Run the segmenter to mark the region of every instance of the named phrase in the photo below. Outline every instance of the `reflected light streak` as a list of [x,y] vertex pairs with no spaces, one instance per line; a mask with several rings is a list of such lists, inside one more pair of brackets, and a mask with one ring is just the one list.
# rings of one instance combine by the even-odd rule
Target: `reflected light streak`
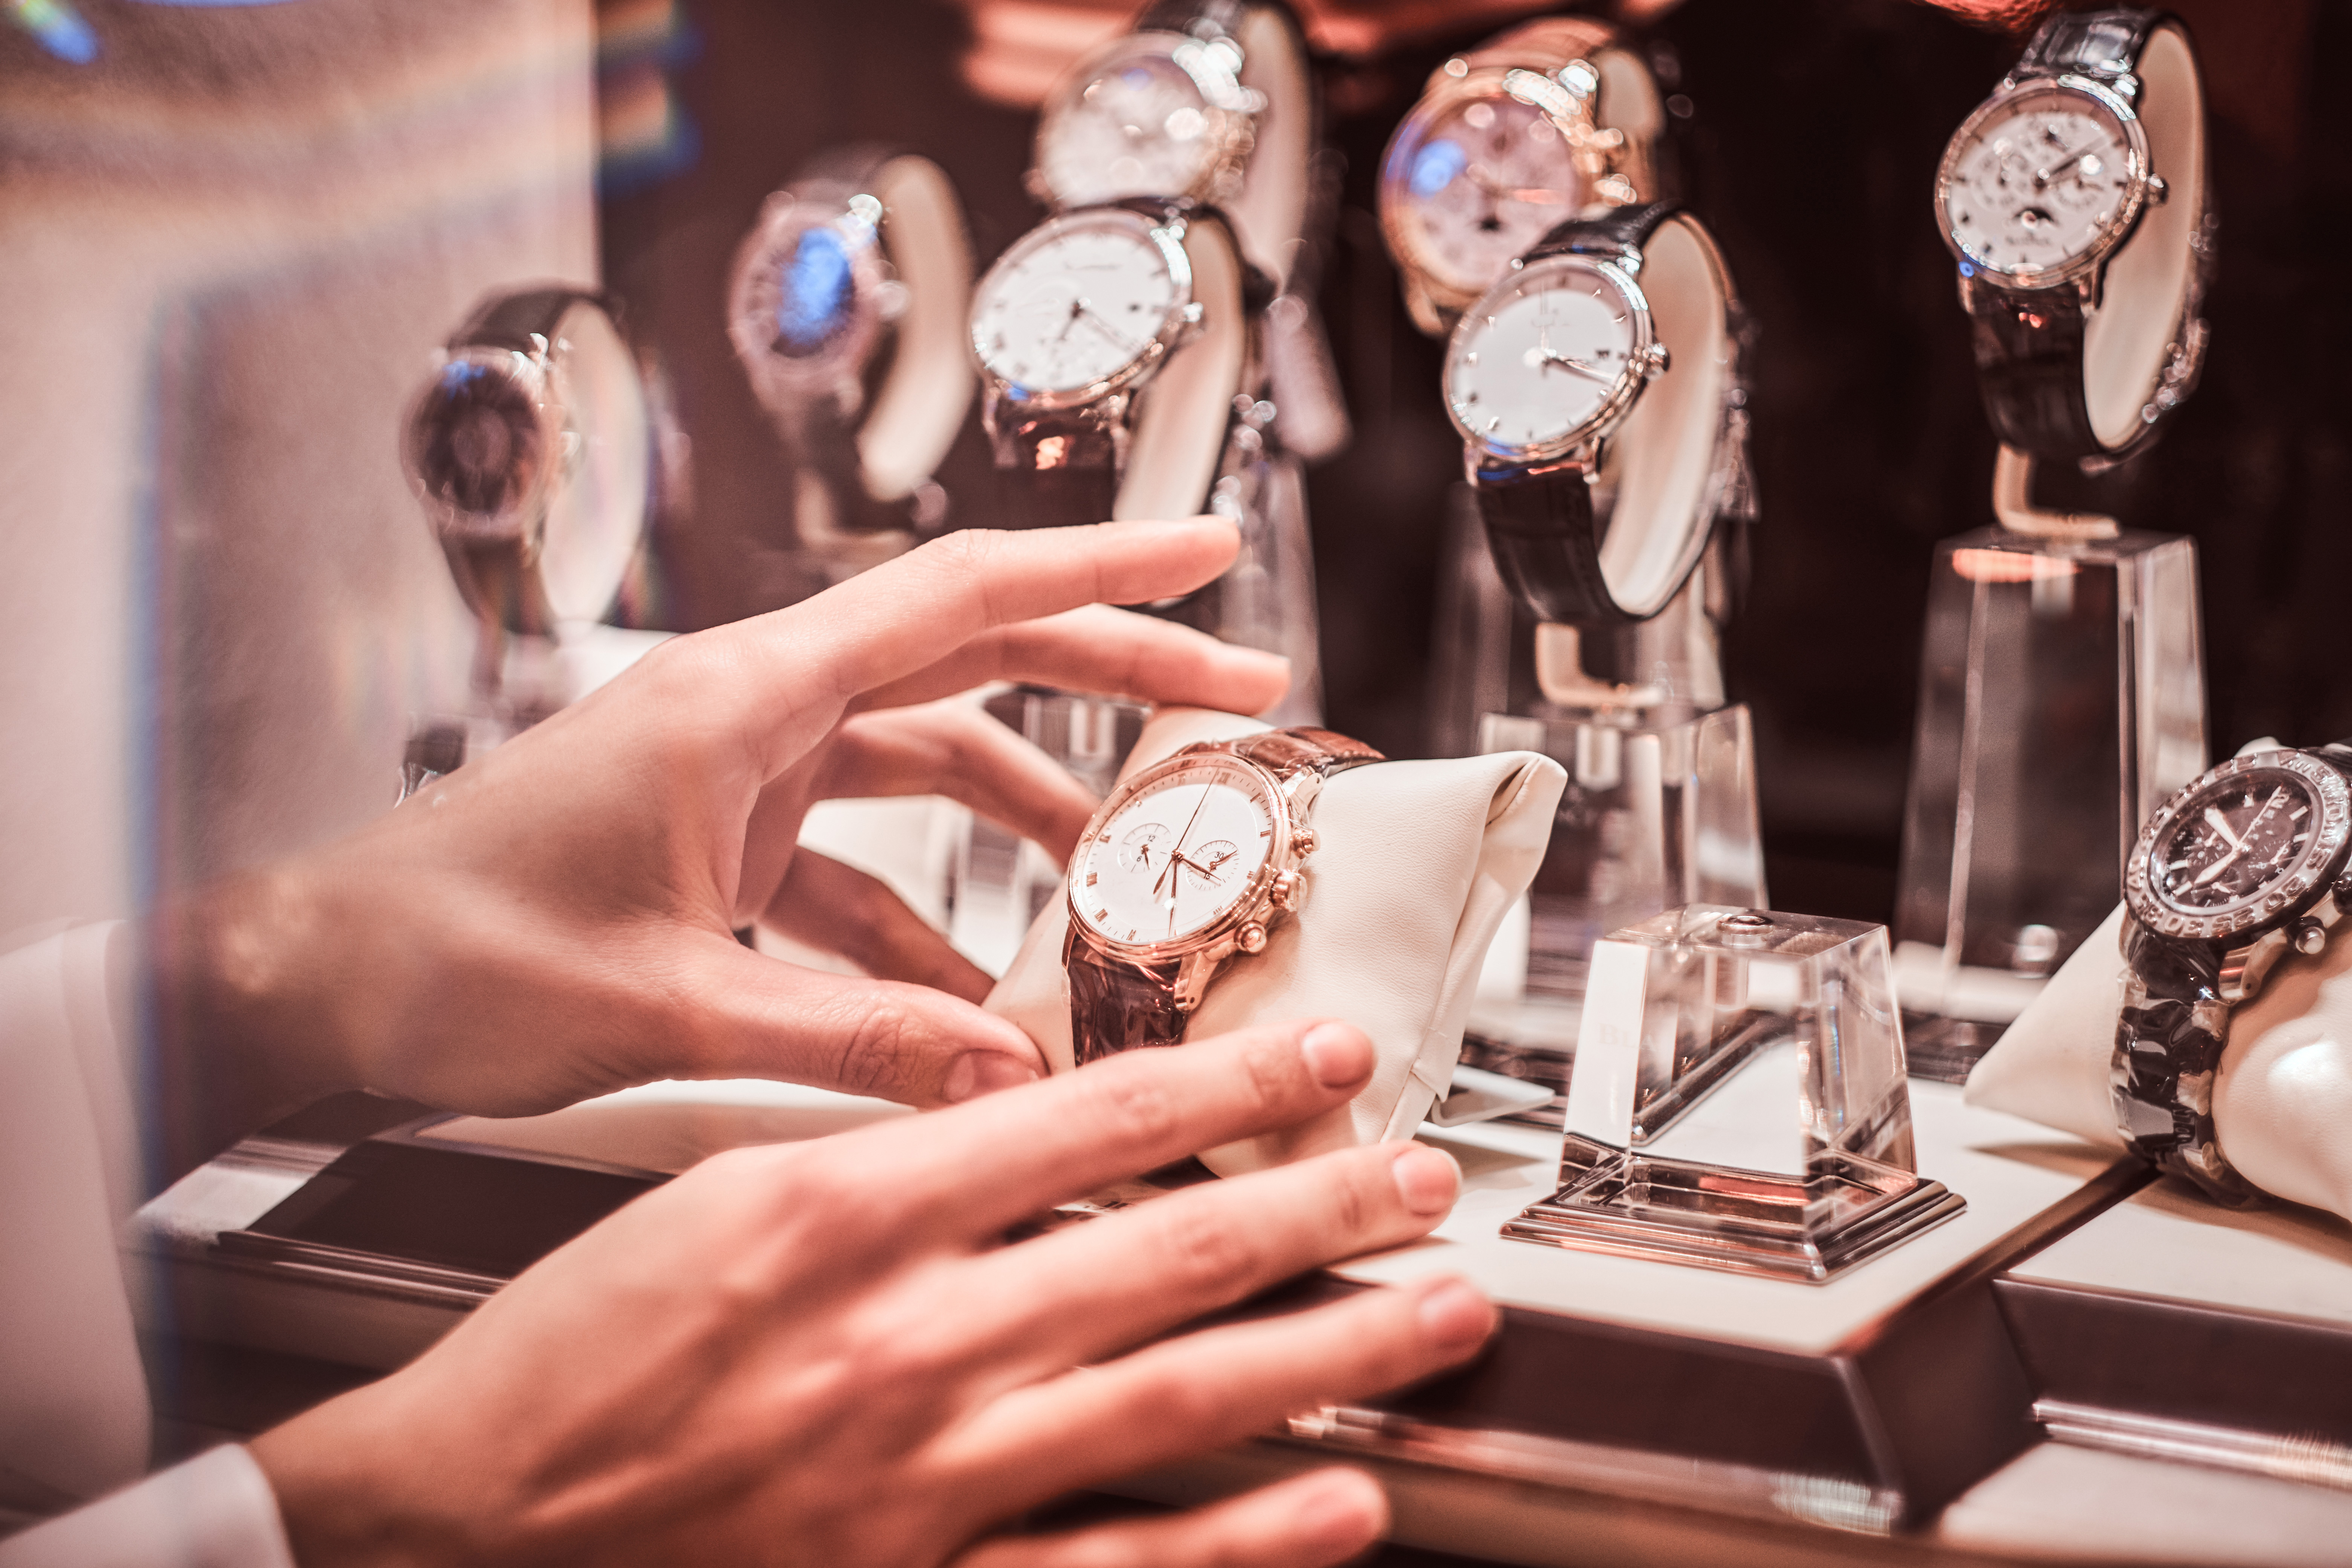
[[33,37],[49,54],[76,65],[87,65],[95,59],[100,51],[96,32],[63,0],[6,0],[9,18]]

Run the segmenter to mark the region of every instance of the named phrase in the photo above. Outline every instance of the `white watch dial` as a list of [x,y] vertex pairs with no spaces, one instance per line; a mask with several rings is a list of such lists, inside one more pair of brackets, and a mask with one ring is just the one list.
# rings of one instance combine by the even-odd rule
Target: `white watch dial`
[[1223,114],[1208,101],[1195,79],[1167,55],[1148,47],[1114,56],[1071,85],[1049,108],[1038,131],[1037,172],[1049,190],[1066,205],[1092,205],[1135,196],[1181,196],[1195,193],[1221,156],[1223,128]]
[[1636,306],[1612,277],[1588,260],[1566,256],[1533,262],[1480,300],[1459,324],[1451,342],[1444,377],[1449,413],[1464,435],[1492,448],[1507,451],[1559,443],[1594,419],[1622,384],[1647,368],[1637,364],[1643,347]]
[[1545,233],[1576,213],[1586,201],[1585,184],[1566,139],[1547,113],[1506,93],[1450,106],[1415,143],[1401,141],[1387,174],[1402,245],[1436,279],[1458,291],[1482,291],[1502,276],[1511,260],[1533,247]]
[[1948,182],[1943,193],[1947,226],[1956,246],[1978,265],[2003,274],[2034,273],[2056,268],[2093,249],[2127,210],[2133,185],[2128,136],[2121,121],[2095,99],[2072,89],[2055,86],[2018,95],[1962,133],[1948,163]]
[[1150,351],[1179,305],[1179,285],[1146,220],[1128,213],[1108,213],[1057,219],[1032,233],[995,264],[974,293],[971,323],[973,347],[983,368],[1015,388],[1051,393],[1072,391],[1111,379]]
[[1074,859],[1069,875],[1069,894],[1076,919],[1110,942],[1138,946],[1178,941],[1203,930],[1251,893],[1254,879],[1274,851],[1276,823],[1268,790],[1253,770],[1230,759],[1213,756],[1184,762],[1151,778],[1089,836]]

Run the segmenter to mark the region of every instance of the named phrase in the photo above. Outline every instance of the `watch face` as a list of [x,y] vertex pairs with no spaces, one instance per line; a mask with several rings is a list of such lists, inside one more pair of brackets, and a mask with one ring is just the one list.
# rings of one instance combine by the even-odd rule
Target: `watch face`
[[2138,211],[2146,157],[2137,121],[2107,94],[2052,83],[1999,97],[1979,110],[1960,130],[1947,151],[1937,186],[1938,205],[1948,242],[1964,261],[1998,274],[2031,279],[2090,265],[2120,237]]
[[874,226],[881,209],[870,196],[855,197],[853,207],[780,195],[740,254],[730,295],[730,337],[763,401],[772,401],[778,387],[796,387],[811,380],[829,382],[862,365],[877,331],[884,279]]
[[1170,944],[1202,936],[1255,904],[1264,871],[1286,839],[1287,830],[1270,785],[1260,771],[1228,755],[1212,754],[1176,757],[1139,774],[1092,826],[1067,874],[1072,918],[1113,944],[1139,948]]
[[1381,190],[1383,217],[1398,258],[1423,269],[1435,284],[1458,295],[1475,295],[1493,284],[1517,258],[1587,202],[1586,184],[1569,142],[1551,115],[1498,88],[1489,95],[1438,100],[1401,126],[1388,151]]
[[1515,458],[1551,455],[1589,437],[1628,407],[1649,370],[1654,342],[1647,302],[1626,274],[1611,264],[1576,256],[1537,260],[1507,277],[1466,312],[1453,334],[1444,374],[1448,413],[1465,437],[1494,454]]
[[1085,401],[1136,376],[1161,355],[1180,329],[1191,289],[1190,266],[1174,237],[1139,215],[1116,209],[1078,213],[1050,220],[1013,247],[984,276],[973,296],[971,342],[981,367],[1004,385],[1006,396],[1046,407]]
[[1066,205],[1093,205],[1138,196],[1176,197],[1203,195],[1242,120],[1228,106],[1238,94],[1239,53],[1227,44],[1157,34],[1132,36],[1086,63],[1061,85],[1041,118],[1035,153],[1037,174],[1055,200]]
[[409,415],[402,455],[412,483],[446,529],[476,540],[520,536],[534,520],[532,512],[562,440],[541,411],[546,393],[542,370],[528,357],[508,350],[477,349],[457,350],[429,382]]
[[2234,760],[2209,773],[2159,810],[2144,831],[2126,867],[2126,891],[2134,912],[2147,925],[2172,935],[2229,939],[2286,913],[2316,894],[2343,847],[2352,816],[2352,793],[2336,771],[2297,752],[2273,752]]

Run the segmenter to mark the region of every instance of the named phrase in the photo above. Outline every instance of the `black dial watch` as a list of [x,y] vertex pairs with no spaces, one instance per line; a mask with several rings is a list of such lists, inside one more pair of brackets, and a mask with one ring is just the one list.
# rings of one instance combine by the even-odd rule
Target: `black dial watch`
[[2104,468],[2132,455],[2155,437],[2159,420],[2194,389],[2207,339],[2200,306],[2213,251],[2205,179],[2205,116],[2198,65],[2183,25],[2158,10],[2122,8],[2055,14],[2040,28],[2014,69],[1951,138],[1938,171],[1935,199],[1939,226],[1956,259],[1988,416],[2001,442],[2029,455]]
[[2290,952],[2320,953],[2352,895],[2347,862],[2352,856],[2352,741],[2317,748],[2258,752],[2221,763],[2188,785],[2152,814],[2126,863],[2123,945],[2128,969],[2111,1068],[2113,1103],[2118,1127],[2130,1148],[2163,1169],[2186,1176],[2224,1204],[2245,1205],[2260,1196],[2223,1157],[2214,1131],[2212,1093],[2232,1007],[2255,994],[2276,963]]

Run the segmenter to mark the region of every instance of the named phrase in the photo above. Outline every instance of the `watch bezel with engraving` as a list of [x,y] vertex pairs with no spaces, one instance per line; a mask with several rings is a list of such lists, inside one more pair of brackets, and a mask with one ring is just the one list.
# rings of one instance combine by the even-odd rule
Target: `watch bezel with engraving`
[[[2149,816],[2126,859],[2124,878],[2126,981],[2110,1070],[2112,1101],[2118,1128],[2129,1147],[2160,1168],[2185,1176],[2221,1202],[2242,1205],[2260,1196],[2220,1151],[2212,1113],[2212,1092],[2226,1039],[2230,1010],[2258,994],[2275,965],[2291,952],[2315,955],[2324,951],[2352,895],[2352,742],[2317,748],[2256,752],[2225,761],[2186,785]],[[2206,877],[2243,855],[2263,811],[2232,834],[2218,807],[2268,778],[2293,783],[2312,819],[2292,853],[2249,890],[2210,905],[2192,905],[2168,895],[2163,873],[2186,868],[2193,857],[2163,863],[2182,837],[2207,823],[2227,854],[2207,863]]]
[[[1326,780],[1349,768],[1385,760],[1380,752],[1349,738],[1313,728],[1264,731],[1229,741],[1195,742],[1139,771],[1112,791],[1089,822],[1064,879],[1068,927],[1063,959],[1071,978],[1076,1060],[1081,1063],[1132,1045],[1175,1043],[1220,968],[1236,955],[1253,955],[1265,949],[1270,926],[1305,902],[1305,863],[1318,847],[1310,817]],[[1235,787],[1259,800],[1271,833],[1266,857],[1213,917],[1174,939],[1154,942],[1129,941],[1098,929],[1085,902],[1097,853],[1118,850],[1116,826],[1132,805],[1197,773]],[[1099,1041],[1090,1006],[1119,1006],[1121,1044]]]

